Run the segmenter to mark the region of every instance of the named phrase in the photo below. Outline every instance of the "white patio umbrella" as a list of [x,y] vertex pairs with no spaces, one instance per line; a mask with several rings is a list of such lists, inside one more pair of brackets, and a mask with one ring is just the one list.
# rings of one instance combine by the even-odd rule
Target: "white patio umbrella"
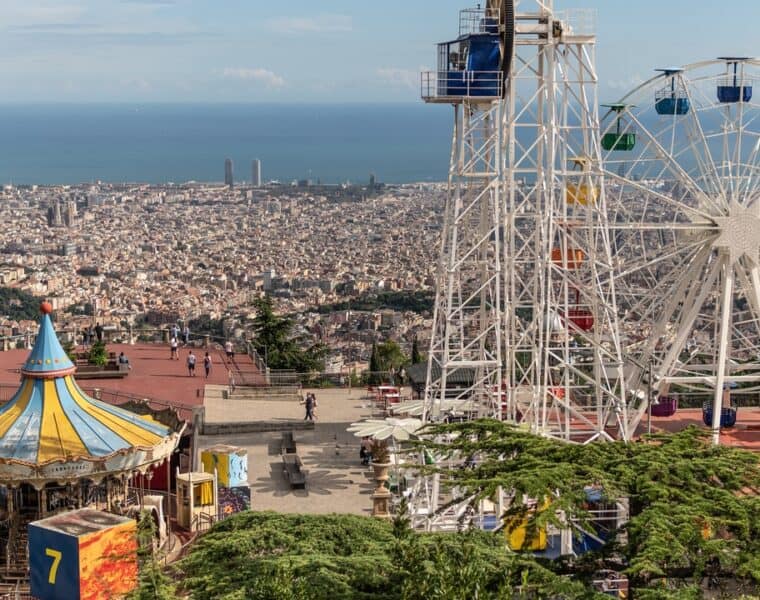
[[[445,399],[440,404],[440,413],[451,413],[474,412],[478,407],[477,403],[469,399]],[[391,406],[391,411],[395,414],[404,414],[412,416],[420,416],[423,414],[425,401],[420,399],[409,401]]]
[[384,440],[390,438],[400,441],[409,440],[422,426],[422,420],[412,418],[404,419],[392,418],[390,417],[385,419],[369,419],[351,424],[347,430],[353,433],[357,437],[370,437],[379,440]]

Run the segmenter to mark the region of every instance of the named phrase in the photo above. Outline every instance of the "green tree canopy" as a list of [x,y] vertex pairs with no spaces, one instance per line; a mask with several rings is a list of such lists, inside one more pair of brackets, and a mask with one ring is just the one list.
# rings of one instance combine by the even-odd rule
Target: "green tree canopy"
[[405,527],[365,517],[342,515],[293,515],[245,512],[222,522],[201,538],[178,567],[185,591],[194,599],[307,600],[450,600],[534,598],[595,598],[583,584],[556,575],[530,558],[507,551],[503,537],[478,531],[462,534],[415,534]]
[[295,336],[293,332],[294,322],[288,317],[275,314],[272,301],[269,297],[264,296],[255,300],[254,304],[257,314],[253,321],[253,330],[254,336],[252,343],[259,354],[266,358],[267,366],[272,369],[285,369],[303,373],[314,371],[322,371],[324,367],[324,359],[327,350],[325,346],[319,343],[310,344],[302,337]]
[[39,308],[41,299],[16,288],[0,287],[0,316],[4,316],[13,320],[37,320],[39,317]]
[[[520,497],[550,500],[546,508],[529,514],[529,531],[536,532],[550,521],[561,527],[560,513],[582,525],[591,523],[587,490],[593,484],[608,499],[626,499],[631,516],[617,542],[613,537],[601,551],[574,562],[572,570],[614,568],[622,563],[639,598],[671,586],[685,593],[705,577],[720,585],[756,590],[760,577],[760,461],[756,454],[734,448],[711,445],[705,431],[693,427],[676,434],[656,434],[634,443],[605,443],[576,445],[537,436],[501,422],[485,420],[459,424],[436,426],[431,433],[453,435],[451,444],[425,444],[440,454],[475,458],[474,468],[441,471],[451,482],[478,498],[494,497],[499,487]],[[525,506],[518,502],[509,509],[508,516],[526,516]]]

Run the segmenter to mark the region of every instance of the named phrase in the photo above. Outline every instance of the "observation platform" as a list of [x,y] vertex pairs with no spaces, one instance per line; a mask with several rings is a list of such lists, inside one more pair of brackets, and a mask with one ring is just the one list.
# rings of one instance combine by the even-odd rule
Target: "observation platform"
[[[203,359],[206,349],[201,346],[179,347],[179,360],[170,360],[170,345],[144,343],[130,344],[108,343],[107,350],[118,355],[122,352],[126,355],[132,368],[124,378],[88,378],[79,384],[88,393],[97,388],[106,391],[102,397],[104,401],[115,404],[134,399],[140,400],[145,398],[170,406],[202,406],[205,384],[228,385],[228,370],[231,366],[237,383],[241,383],[241,372],[247,384],[263,384],[265,380],[249,356],[243,353],[235,353],[235,364],[230,365],[223,350],[213,344],[208,350],[212,360],[212,367],[209,379],[205,378]],[[8,401],[18,387],[21,367],[30,351],[22,349],[0,352],[0,402]],[[186,361],[187,355],[191,347],[196,356],[196,377],[188,376]],[[185,414],[180,414],[184,418],[190,418]]]
[[[722,428],[720,435],[721,444],[753,451],[760,452],[760,407],[741,407],[738,409],[736,426],[729,428]],[[704,425],[702,419],[702,409],[679,408],[675,415],[668,417],[652,417],[652,431],[659,431],[678,432],[692,425],[708,430]],[[647,418],[645,414],[637,430],[638,436],[647,432]]]

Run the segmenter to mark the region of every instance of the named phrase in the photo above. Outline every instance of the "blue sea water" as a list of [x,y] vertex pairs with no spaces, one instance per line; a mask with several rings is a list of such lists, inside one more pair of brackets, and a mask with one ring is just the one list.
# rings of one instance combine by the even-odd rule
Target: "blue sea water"
[[367,181],[370,173],[375,173],[378,181],[391,182],[441,181],[446,178],[450,149],[452,121],[451,107],[417,105],[324,105],[102,104],[70,105],[64,104],[0,105],[0,184],[70,184],[93,181],[118,182],[150,182],[223,181],[225,157],[233,159],[236,181],[250,181],[252,159],[261,158],[263,179],[286,181],[309,178],[327,183]]

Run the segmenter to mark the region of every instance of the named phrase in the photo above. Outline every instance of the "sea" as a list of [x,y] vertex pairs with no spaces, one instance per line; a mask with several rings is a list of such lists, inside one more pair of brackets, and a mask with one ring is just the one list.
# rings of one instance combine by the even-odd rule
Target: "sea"
[[364,104],[326,105],[304,104],[10,104],[0,105],[0,184],[72,184],[92,182],[144,182],[148,183],[223,182],[225,158],[233,159],[235,181],[251,182],[251,160],[261,159],[263,180],[287,182],[305,179],[324,183],[367,182],[372,173],[378,182],[398,183],[444,181],[447,175],[453,118],[451,107],[419,104]]

